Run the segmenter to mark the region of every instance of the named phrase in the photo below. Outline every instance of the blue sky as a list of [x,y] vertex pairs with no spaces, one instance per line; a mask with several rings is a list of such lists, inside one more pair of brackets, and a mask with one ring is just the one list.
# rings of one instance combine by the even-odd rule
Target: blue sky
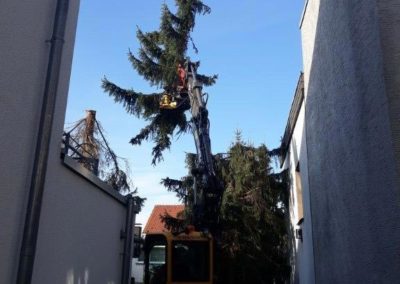
[[[278,147],[283,133],[298,77],[302,67],[300,32],[298,26],[304,0],[248,0],[244,1],[212,0],[204,0],[212,9],[211,15],[199,16],[192,36],[199,51],[198,55],[188,52],[192,59],[201,61],[199,72],[206,74],[219,74],[219,80],[215,86],[203,89],[209,94],[208,110],[210,114],[212,147],[213,153],[226,152],[234,137],[235,129],[241,129],[244,140],[250,141],[256,145],[263,143],[272,149]],[[122,0],[115,1],[83,0],[81,3],[75,47],[66,118],[66,124],[76,121],[84,116],[86,108],[97,110],[97,118],[102,123],[111,146],[118,155],[129,159],[134,185],[138,187],[140,195],[147,198],[145,206],[137,218],[137,222],[144,223],[155,204],[176,204],[177,200],[172,193],[168,193],[159,183],[162,177],[178,178],[186,174],[184,160],[186,152],[195,152],[192,135],[182,136],[173,143],[170,151],[165,153],[163,161],[154,168],[151,164],[151,156],[152,142],[145,143],[140,146],[132,146],[127,142],[146,124],[130,115],[126,114],[121,105],[116,104],[101,89],[101,79],[105,76],[122,87],[144,92],[156,91],[134,71],[127,59],[127,53],[130,48],[135,53],[139,46],[135,36],[137,25],[144,31],[151,31],[157,29],[159,24],[161,4],[165,2],[173,9],[174,1],[150,0],[146,1]]]

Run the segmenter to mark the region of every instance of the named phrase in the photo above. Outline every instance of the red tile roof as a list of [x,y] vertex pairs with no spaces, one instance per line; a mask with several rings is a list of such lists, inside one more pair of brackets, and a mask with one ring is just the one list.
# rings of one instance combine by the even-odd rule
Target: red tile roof
[[160,215],[164,215],[166,213],[172,216],[173,217],[177,217],[178,213],[182,212],[184,209],[184,205],[155,205],[149,218],[143,231],[144,234],[153,233],[165,232],[169,231],[164,227],[164,225],[161,220]]

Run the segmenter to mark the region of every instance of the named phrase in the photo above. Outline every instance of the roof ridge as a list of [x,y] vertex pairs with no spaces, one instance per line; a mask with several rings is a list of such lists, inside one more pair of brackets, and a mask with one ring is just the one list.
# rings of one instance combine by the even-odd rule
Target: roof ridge
[[156,232],[160,232],[167,231],[165,228],[160,216],[166,213],[174,217],[175,218],[177,218],[177,216],[180,212],[184,211],[185,206],[184,204],[174,205],[164,205],[158,204],[160,205],[154,205],[154,206],[144,228],[143,233]]

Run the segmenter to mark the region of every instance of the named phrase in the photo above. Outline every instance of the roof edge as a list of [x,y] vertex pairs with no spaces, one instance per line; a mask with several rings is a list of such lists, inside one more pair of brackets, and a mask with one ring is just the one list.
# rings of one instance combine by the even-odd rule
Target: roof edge
[[296,88],[294,97],[291,106],[288,119],[285,130],[282,140],[281,145],[281,153],[282,153],[281,157],[280,166],[282,167],[285,160],[292,137],[293,133],[297,120],[302,104],[304,100],[304,73],[301,71]]

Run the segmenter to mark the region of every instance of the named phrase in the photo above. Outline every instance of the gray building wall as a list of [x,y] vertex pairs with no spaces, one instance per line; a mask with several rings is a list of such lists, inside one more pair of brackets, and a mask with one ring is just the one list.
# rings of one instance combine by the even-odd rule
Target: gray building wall
[[[0,198],[0,283],[11,283],[15,281],[27,199],[32,169],[33,158],[41,107],[49,50],[49,45],[46,41],[50,39],[52,31],[56,2],[50,0],[28,1],[3,0],[0,4],[0,107],[0,179],[1,183]],[[65,43],[63,69],[64,74],[70,70],[75,25],[77,16],[78,1],[70,1],[69,37]],[[66,98],[69,73],[63,77],[62,92]]]
[[399,224],[400,210],[399,170],[396,158],[399,131],[394,123],[398,116],[393,110],[397,107],[399,82],[399,36],[400,26],[398,1],[332,0],[309,0],[302,27],[306,106],[305,120],[308,157],[308,166],[315,263],[315,283],[398,283],[400,267],[400,228]]
[[[51,140],[38,237],[32,283],[42,284],[69,283],[120,283],[121,277],[123,242],[120,238],[120,232],[125,226],[126,210],[124,198],[115,199],[64,165],[60,157],[60,147],[63,128],[79,4],[79,0],[70,0],[69,11],[57,95],[56,108]],[[30,1],[4,0],[0,5],[0,132],[0,283],[15,283],[29,191],[35,147],[41,110],[50,45],[47,41],[51,38],[57,1],[48,0]]]
[[378,10],[380,38],[383,58],[383,64],[386,93],[388,100],[389,115],[391,123],[392,136],[397,162],[398,171],[400,172],[400,92],[400,11],[400,2],[397,0],[378,0],[377,3]]

